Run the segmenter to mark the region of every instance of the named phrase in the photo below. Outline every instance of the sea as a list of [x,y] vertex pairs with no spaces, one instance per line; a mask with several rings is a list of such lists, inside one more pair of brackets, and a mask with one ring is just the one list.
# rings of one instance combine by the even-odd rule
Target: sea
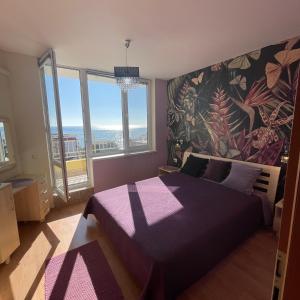
[[[92,141],[113,141],[120,145],[122,144],[123,139],[123,135],[122,130],[114,130],[106,129],[92,128],[91,131],[92,137]],[[66,137],[66,135],[74,136],[78,139],[80,147],[84,147],[84,131],[82,126],[63,126],[63,133]],[[147,135],[147,128],[143,127],[133,128],[129,129],[129,133],[130,139],[135,140],[142,140],[146,139]],[[51,134],[57,134],[57,127],[51,127]]]

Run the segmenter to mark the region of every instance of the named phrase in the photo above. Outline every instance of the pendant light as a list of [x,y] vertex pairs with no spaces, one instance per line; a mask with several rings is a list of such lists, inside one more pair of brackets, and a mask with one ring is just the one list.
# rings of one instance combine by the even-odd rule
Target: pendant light
[[117,84],[120,86],[121,90],[126,91],[133,88],[137,87],[139,84],[139,67],[136,67],[128,66],[127,61],[127,51],[130,45],[131,41],[130,39],[126,39],[125,42],[125,49],[126,65],[124,66],[115,66],[114,69],[114,75],[116,79]]

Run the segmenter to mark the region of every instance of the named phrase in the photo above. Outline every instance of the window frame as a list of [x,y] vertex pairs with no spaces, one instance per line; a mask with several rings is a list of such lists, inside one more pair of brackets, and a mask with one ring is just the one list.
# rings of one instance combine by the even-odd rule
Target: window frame
[[5,138],[7,146],[9,160],[7,161],[0,161],[0,172],[13,168],[16,164],[14,151],[12,133],[11,129],[11,125],[9,119],[5,117],[1,117],[0,115],[0,122],[3,123],[4,127]]
[[[155,151],[155,141],[156,135],[153,134],[154,113],[152,101],[152,83],[150,79],[140,78],[141,84],[145,84],[147,89],[147,138],[148,142],[146,146],[129,147],[129,127],[128,130],[128,145],[125,144],[124,131],[124,122],[128,124],[128,103],[127,94],[125,98],[124,92],[121,92],[122,112],[123,140],[124,149],[116,151],[104,151],[100,153],[93,153],[92,136],[92,132],[90,116],[90,106],[88,86],[88,75],[93,75],[101,77],[115,78],[113,73],[90,69],[81,68],[57,64],[57,68],[62,68],[79,71],[82,105],[83,123],[85,138],[87,165],[88,174],[92,174],[92,163],[93,159],[102,158],[120,155],[127,155],[151,152]],[[93,176],[89,175],[90,185],[93,185]],[[127,113],[124,113],[123,106],[125,102],[127,106]]]
[[127,155],[142,152],[149,152],[153,151],[152,121],[151,93],[151,80],[142,78],[140,79],[140,83],[146,86],[147,94],[147,144],[144,146],[134,146],[136,147],[129,146],[129,127],[128,104],[128,93],[120,90],[121,96],[122,122],[123,144],[124,149],[112,151],[104,151],[100,153],[93,153],[92,144],[92,132],[90,118],[90,107],[88,87],[88,75],[90,75],[114,79],[116,77],[111,73],[92,70],[81,71],[85,73],[85,83],[84,83],[86,90],[86,102],[85,104],[86,108],[84,113],[89,115],[85,118],[89,120],[89,126],[88,130],[87,135],[89,135],[89,145],[87,145],[90,149],[90,158],[99,158],[121,154]]

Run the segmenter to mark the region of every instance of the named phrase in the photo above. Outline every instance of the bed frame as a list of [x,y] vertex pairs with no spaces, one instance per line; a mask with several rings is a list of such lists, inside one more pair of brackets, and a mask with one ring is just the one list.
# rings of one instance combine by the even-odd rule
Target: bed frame
[[219,160],[226,161],[235,162],[255,167],[262,169],[262,173],[261,174],[254,185],[254,189],[258,190],[266,194],[270,202],[274,205],[275,201],[278,182],[279,178],[280,170],[281,168],[276,166],[272,166],[255,163],[236,160],[221,157],[217,157],[203,154],[185,151],[183,158],[182,166],[184,165],[189,155],[191,154],[194,156],[202,158]]

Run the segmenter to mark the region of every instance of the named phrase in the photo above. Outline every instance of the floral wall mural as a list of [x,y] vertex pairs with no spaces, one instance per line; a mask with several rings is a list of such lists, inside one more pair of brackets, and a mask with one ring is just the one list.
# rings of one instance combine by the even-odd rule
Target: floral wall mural
[[169,164],[176,164],[180,165],[183,153],[186,149],[196,152],[271,165],[279,165],[281,152],[288,148],[293,118],[293,111],[300,66],[300,37],[275,44],[182,76],[168,81],[169,106],[168,111],[168,136]]

